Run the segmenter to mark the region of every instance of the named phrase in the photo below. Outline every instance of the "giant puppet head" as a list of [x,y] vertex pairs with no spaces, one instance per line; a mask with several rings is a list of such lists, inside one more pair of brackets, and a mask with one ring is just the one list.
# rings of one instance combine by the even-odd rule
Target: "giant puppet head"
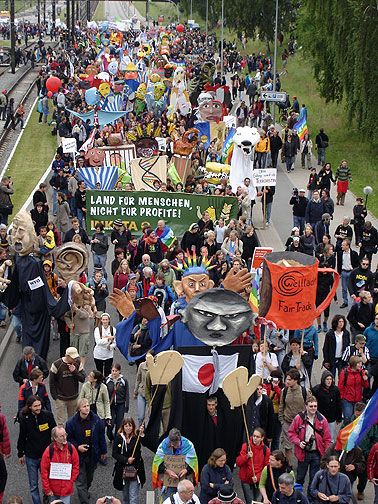
[[165,91],[166,85],[161,82],[157,82],[154,84],[153,91],[153,95],[155,100],[158,101],[161,99]]
[[254,148],[260,140],[260,136],[257,129],[255,127],[251,128],[247,126],[243,127],[238,127],[234,136],[233,139],[235,146],[239,148],[245,156],[251,156]]
[[248,301],[243,298],[238,294],[232,291],[224,289],[211,289],[199,293],[193,297],[182,313],[181,321],[185,324],[191,333],[202,342],[210,346],[224,346],[233,342],[245,331],[252,325],[257,317],[252,311]]
[[36,239],[36,235],[33,223],[30,214],[25,211],[19,211],[15,216],[13,220],[13,225],[11,234],[12,242],[15,251],[18,255],[23,256],[27,256],[32,252],[34,243]]
[[102,166],[105,158],[105,151],[97,147],[94,147],[90,149],[89,148],[85,155],[85,159],[88,160],[90,166],[97,167],[98,167]]
[[221,102],[217,100],[211,99],[202,100],[198,107],[199,117],[200,121],[208,122],[213,121],[217,122],[222,120],[223,116],[223,106]]
[[189,261],[190,261],[188,267],[184,261],[184,269],[182,270],[176,267],[173,268],[182,272],[182,280],[176,280],[172,283],[179,298],[184,296],[187,303],[195,296],[200,293],[213,288],[214,282],[210,279],[208,271],[215,266],[209,266],[211,261],[202,261],[201,265],[197,267],[195,255],[192,262],[188,253]]

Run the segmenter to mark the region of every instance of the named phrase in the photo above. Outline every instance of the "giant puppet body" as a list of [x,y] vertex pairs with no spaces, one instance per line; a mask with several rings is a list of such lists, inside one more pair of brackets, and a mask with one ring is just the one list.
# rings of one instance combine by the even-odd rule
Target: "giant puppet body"
[[[230,276],[224,280],[224,289],[214,289],[205,263],[199,266],[194,264],[183,271],[183,280],[174,282],[175,291],[183,301],[177,320],[166,337],[160,340],[160,317],[156,317],[151,309],[148,315],[144,310],[149,306],[145,299],[140,313],[150,319],[148,325],[153,348],[157,354],[172,347],[179,350],[184,359],[184,368],[171,382],[172,402],[169,427],[179,427],[183,435],[194,443],[201,467],[205,464],[211,452],[216,448],[221,446],[226,450],[231,466],[235,460],[242,443],[243,427],[240,408],[231,410],[229,402],[221,388],[222,381],[226,374],[237,366],[245,366],[252,375],[254,368],[251,346],[230,345],[240,334],[253,324],[257,315],[253,314],[247,301],[229,287],[241,291],[250,281],[250,274],[245,270],[236,274],[231,270]],[[128,360],[136,360],[128,355],[129,339],[135,316],[134,306],[127,293],[116,290],[110,297],[111,302],[126,319],[117,325],[117,346]],[[152,409],[144,444],[154,451],[159,443],[160,416],[165,392],[165,387],[159,387]],[[206,410],[207,396],[216,394],[218,402],[217,426]],[[227,432],[228,436],[221,436],[220,432]]]
[[85,269],[88,262],[87,250],[79,244],[67,244],[57,249],[55,256],[57,270],[67,286],[58,302],[53,298],[43,271],[42,262],[31,254],[36,237],[33,224],[30,215],[24,211],[20,211],[14,218],[11,236],[12,244],[16,254],[14,263],[7,261],[0,267],[0,287],[2,300],[10,310],[17,306],[19,301],[22,324],[22,346],[32,346],[41,357],[46,359],[49,347],[50,333],[50,316],[59,317],[70,309],[71,299],[81,306],[87,306],[89,312],[94,305],[93,297],[89,289],[76,281],[80,273]]

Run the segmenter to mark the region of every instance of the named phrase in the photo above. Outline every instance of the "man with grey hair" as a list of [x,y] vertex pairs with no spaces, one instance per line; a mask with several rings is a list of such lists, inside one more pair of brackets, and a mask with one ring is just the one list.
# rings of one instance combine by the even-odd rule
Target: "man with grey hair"
[[44,359],[38,355],[36,355],[34,348],[31,346],[25,346],[23,350],[23,355],[17,362],[14,369],[13,374],[13,378],[20,386],[28,380],[28,376],[32,369],[37,368],[41,369],[43,373],[43,379],[47,378],[49,374],[49,370],[46,363]]
[[[42,456],[41,465],[41,476],[44,493],[49,497],[51,502],[57,499],[61,501],[65,504],[70,504],[70,498],[74,491],[73,484],[77,479],[79,472],[79,457],[76,448],[72,444],[67,442],[67,434],[63,425],[58,425],[52,429],[51,434],[52,442],[45,450]],[[54,467],[52,464],[59,465],[60,469],[60,474],[53,475]]]
[[[166,488],[162,497],[169,501],[172,495],[178,495],[176,492],[180,479],[185,478],[191,474],[196,484],[198,479],[198,460],[193,443],[182,435],[178,428],[173,428],[169,431],[169,435],[160,444],[157,449],[152,465],[158,468],[157,481],[154,480],[154,488],[160,488],[164,485]],[[183,468],[177,473],[166,466],[166,456],[183,456]],[[164,476],[169,477],[171,486],[167,486],[164,481]],[[177,499],[174,502],[179,503]]]
[[166,498],[163,504],[195,504],[200,504],[199,498],[194,494],[194,487],[191,481],[184,479],[179,482],[177,486],[177,492],[172,495],[172,497]]
[[289,473],[284,473],[279,476],[278,483],[279,489],[275,491],[272,497],[272,502],[279,504],[309,504],[307,497],[298,489],[294,489],[294,477]]

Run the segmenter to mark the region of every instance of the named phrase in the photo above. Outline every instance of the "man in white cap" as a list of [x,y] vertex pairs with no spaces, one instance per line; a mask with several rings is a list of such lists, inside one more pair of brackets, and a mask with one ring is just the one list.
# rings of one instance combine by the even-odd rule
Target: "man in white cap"
[[83,383],[85,380],[85,375],[83,367],[81,363],[79,353],[75,347],[67,347],[65,356],[53,362],[51,366],[49,378],[50,390],[53,400],[54,398],[56,409],[56,417],[58,425],[64,425],[67,419],[69,419],[76,413],[76,402],[79,392],[79,382]]

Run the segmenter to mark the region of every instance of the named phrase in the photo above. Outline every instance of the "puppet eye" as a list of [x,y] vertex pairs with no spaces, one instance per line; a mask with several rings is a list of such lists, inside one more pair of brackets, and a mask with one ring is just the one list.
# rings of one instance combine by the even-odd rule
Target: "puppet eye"
[[213,317],[213,314],[210,313],[202,310],[198,310],[198,312],[202,315],[206,317],[211,318]]

